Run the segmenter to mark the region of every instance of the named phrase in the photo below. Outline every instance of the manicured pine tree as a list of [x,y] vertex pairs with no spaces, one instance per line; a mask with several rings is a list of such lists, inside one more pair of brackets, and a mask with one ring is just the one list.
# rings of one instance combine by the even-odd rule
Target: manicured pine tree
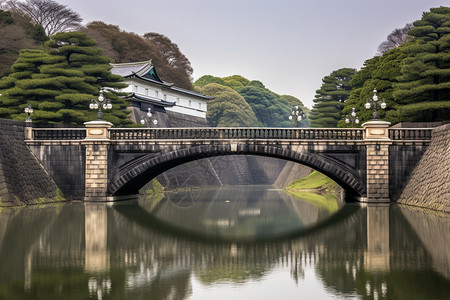
[[376,57],[369,59],[365,61],[363,67],[354,74],[350,83],[352,87],[348,98],[345,102],[344,107],[342,111],[342,118],[338,123],[338,127],[351,127],[351,124],[347,124],[345,120],[347,116],[350,116],[353,106],[360,122],[360,124],[371,119],[372,117],[372,113],[366,110],[364,106],[366,97],[368,97],[368,91],[364,88],[371,79],[374,71],[378,64],[380,57],[376,55]]
[[312,109],[309,117],[311,122],[312,127],[332,128],[336,127],[342,116],[342,110],[344,106],[344,102],[348,99],[351,88],[350,81],[357,70],[350,68],[343,68],[338,70],[333,71],[330,75],[326,76],[322,79],[322,85],[320,89],[316,91],[316,95],[313,101],[315,103]]
[[[27,78],[21,80],[4,92],[10,101],[17,100],[17,106],[23,105],[24,99],[31,104],[34,109],[33,120],[43,122],[73,124],[82,126],[84,122],[96,119],[96,111],[90,110],[89,106],[91,99],[97,98],[101,89],[106,88],[123,88],[127,85],[121,82],[123,77],[111,74],[110,60],[102,54],[102,49],[95,47],[95,41],[84,33],[76,32],[54,34],[46,44],[46,52],[41,54],[44,62],[32,71]],[[112,101],[112,110],[104,110],[104,119],[116,125],[124,126],[132,123],[128,117],[127,102],[117,96],[117,93],[105,92],[104,96]],[[14,71],[10,76],[16,76]]]
[[[96,46],[95,41],[86,34],[79,32],[67,32],[54,35],[46,44],[51,55],[63,58],[63,63],[50,65],[41,68],[41,74],[44,82],[53,86],[52,90],[57,89],[61,92],[54,98],[54,102],[58,103],[56,107],[50,102],[50,106],[44,105],[59,116],[57,121],[76,124],[95,119],[96,112],[89,110],[90,99],[98,97],[100,89],[109,88],[123,88],[127,85],[121,82],[123,77],[111,74],[110,59],[102,55],[102,50]],[[104,119],[118,125],[124,125],[131,124],[126,110],[127,102],[117,97],[116,93],[105,92],[104,96],[112,101],[112,109],[104,111]]]
[[[40,68],[44,65],[57,62],[58,58],[50,56],[47,52],[41,50],[25,49],[20,51],[18,60],[16,61],[12,67],[12,72],[9,76],[3,77],[0,81],[0,118],[6,118],[25,121],[26,115],[24,112],[24,108],[30,103],[35,109],[45,94],[43,90],[37,87],[33,88],[27,83],[34,80],[32,78],[40,73]],[[56,92],[48,91],[48,92],[56,96]]]
[[353,107],[354,107],[361,124],[372,119],[373,108],[368,110],[364,107],[367,98],[372,98],[373,94],[373,89],[377,88],[379,99],[383,98],[387,105],[385,110],[378,109],[379,120],[380,119],[396,123],[401,121],[396,115],[396,104],[393,98],[393,84],[397,83],[397,79],[400,74],[400,65],[405,56],[402,51],[404,44],[379,56],[366,60],[363,67],[353,76],[350,83],[352,87],[349,98],[345,103],[342,113],[342,119],[338,122],[338,127],[349,127],[352,125],[345,123],[345,118],[350,115]]
[[408,32],[414,39],[404,51],[407,56],[402,63],[401,74],[399,78],[399,83],[395,85],[394,98],[398,105],[397,110],[398,117],[405,121],[429,121],[450,120],[450,7],[431,8],[429,12],[423,13],[422,19],[414,22],[414,27]]

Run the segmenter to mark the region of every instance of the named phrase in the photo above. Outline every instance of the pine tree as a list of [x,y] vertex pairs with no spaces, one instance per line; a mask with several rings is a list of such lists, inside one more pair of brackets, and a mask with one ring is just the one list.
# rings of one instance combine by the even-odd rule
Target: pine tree
[[401,71],[398,84],[395,84],[394,98],[398,104],[397,115],[405,121],[427,121],[450,120],[450,7],[431,8],[430,11],[423,14],[422,19],[414,22],[414,28],[409,31],[409,35],[413,36],[414,40],[404,49],[405,53],[408,57],[403,60]]
[[372,98],[374,88],[377,89],[379,98],[384,99],[387,105],[385,110],[378,109],[379,119],[386,120],[395,123],[400,122],[395,113],[397,106],[393,98],[393,85],[397,82],[396,78],[400,75],[400,65],[405,56],[402,52],[402,48],[407,45],[402,45],[385,53],[381,56],[374,57],[365,61],[364,65],[352,78],[350,83],[352,87],[349,98],[345,103],[342,113],[342,118],[337,125],[340,127],[350,127],[350,124],[345,124],[345,118],[349,115],[354,107],[361,124],[372,119],[373,108],[368,110],[364,107],[367,98]]
[[42,98],[43,90],[36,88],[28,88],[27,83],[32,81],[32,77],[40,73],[40,66],[54,62],[54,59],[47,53],[41,50],[25,49],[20,51],[18,60],[14,64],[12,67],[12,72],[9,76],[3,77],[0,81],[0,118],[9,118],[17,120],[25,120],[24,108],[30,103],[35,109]]
[[310,113],[311,127],[319,127],[332,128],[337,126],[338,122],[341,118],[344,102],[348,99],[351,88],[350,81],[357,70],[350,68],[343,68],[338,70],[333,71],[330,75],[326,76],[322,79],[322,85],[320,89],[316,91],[316,95],[313,101],[315,103]]
[[[13,65],[14,72],[0,83],[0,89],[7,88],[2,93],[8,101],[16,107],[16,111],[22,109],[26,102],[31,104],[34,109],[33,119],[39,122],[61,123],[81,125],[85,122],[96,119],[96,111],[89,110],[90,99],[97,98],[101,89],[124,88],[127,84],[121,83],[122,77],[111,74],[110,69],[109,59],[103,55],[100,48],[95,47],[95,41],[84,33],[76,32],[68,32],[55,34],[46,44],[46,52],[35,52],[36,57],[31,58],[37,61],[37,66],[27,62],[28,57],[24,56],[22,61],[18,61]],[[103,95],[112,101],[113,109],[104,111],[104,119],[116,125],[124,126],[132,123],[128,116],[126,101],[119,98],[115,92],[106,91]],[[16,119],[21,116],[16,113],[9,116]],[[21,80],[12,80],[19,76]]]

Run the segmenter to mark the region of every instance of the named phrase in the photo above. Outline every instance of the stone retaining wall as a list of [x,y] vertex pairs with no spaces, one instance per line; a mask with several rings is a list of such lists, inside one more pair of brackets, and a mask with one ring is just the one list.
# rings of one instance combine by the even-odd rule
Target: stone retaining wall
[[[50,144],[37,145],[29,144],[29,147],[42,166],[51,177],[63,193],[68,200],[82,200],[84,196],[85,182],[86,154],[86,149],[85,145],[82,145],[82,140],[70,142],[61,141],[60,145]],[[97,167],[95,164],[93,167]]]
[[409,181],[398,200],[398,203],[401,203],[429,208],[447,212],[450,212],[450,134],[450,124],[433,129],[433,134],[432,141],[425,152],[421,160],[413,171]]
[[190,162],[174,168],[167,171],[157,177],[158,181],[168,190],[173,190],[181,188],[195,188],[209,186],[248,185],[260,184],[269,185],[273,185],[286,165],[286,161],[267,157],[255,156],[233,155],[231,156],[220,156],[207,158]]
[[24,132],[25,122],[0,119],[0,207],[39,203],[43,201],[41,198],[53,198],[57,196],[58,187],[30,151],[24,142]]
[[308,176],[313,170],[310,168],[301,164],[295,162],[289,161],[288,161],[282,171],[279,175],[274,184],[276,187],[280,188],[284,188],[289,185],[294,181],[300,178],[302,178]]

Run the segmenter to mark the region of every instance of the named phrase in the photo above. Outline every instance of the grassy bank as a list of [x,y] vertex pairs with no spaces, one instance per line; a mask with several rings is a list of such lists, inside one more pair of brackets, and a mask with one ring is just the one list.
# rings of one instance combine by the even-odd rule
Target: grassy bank
[[319,172],[314,171],[306,177],[293,181],[290,185],[286,187],[286,190],[295,191],[304,191],[311,190],[315,192],[331,192],[335,190],[338,185],[333,180]]
[[339,191],[339,186],[333,180],[319,172],[314,171],[306,177],[296,180],[284,189],[287,193],[310,203],[317,207],[325,209],[331,212],[334,212],[338,210]]

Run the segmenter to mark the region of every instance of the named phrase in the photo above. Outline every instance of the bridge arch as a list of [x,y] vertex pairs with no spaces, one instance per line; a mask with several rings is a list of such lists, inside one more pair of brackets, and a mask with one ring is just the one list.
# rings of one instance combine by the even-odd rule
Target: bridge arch
[[364,197],[366,192],[365,183],[360,173],[354,168],[333,158],[309,151],[299,151],[287,148],[278,147],[269,145],[249,144],[242,143],[242,144],[205,144],[178,149],[164,149],[156,155],[152,153],[141,156],[125,164],[114,174],[112,174],[108,190],[109,194],[116,196],[136,194],[143,186],[158,175],[172,168],[183,164],[192,161],[210,157],[229,155],[254,155],[270,157],[296,162],[312,168],[324,174],[334,180],[345,190],[347,195],[359,197]]

